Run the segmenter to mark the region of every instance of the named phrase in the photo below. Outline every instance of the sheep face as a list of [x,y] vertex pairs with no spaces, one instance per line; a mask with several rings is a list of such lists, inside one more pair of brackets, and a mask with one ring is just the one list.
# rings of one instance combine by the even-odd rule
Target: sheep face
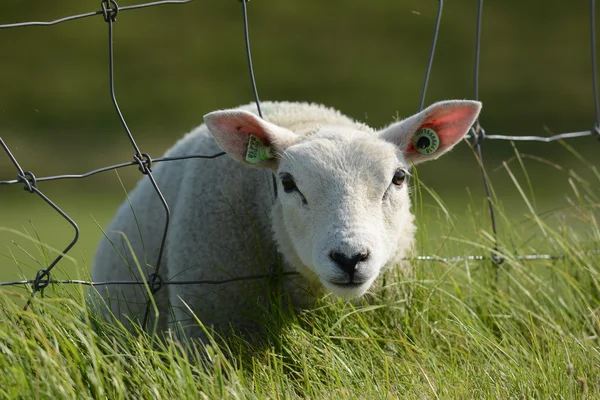
[[411,212],[408,188],[409,169],[413,164],[436,158],[453,147],[466,133],[478,115],[481,103],[469,101],[445,101],[433,105],[420,113],[377,132],[359,124],[352,126],[323,126],[309,133],[300,134],[262,120],[250,113],[238,110],[217,111],[204,117],[207,125],[221,147],[233,158],[250,166],[268,168],[276,175],[279,195],[272,211],[273,231],[280,250],[286,261],[309,279],[317,278],[325,288],[341,298],[357,297],[365,293],[383,270],[399,261],[411,247],[415,229]]
[[412,242],[414,228],[408,193],[409,166],[402,152],[393,144],[377,137],[375,133],[341,127],[330,126],[322,128],[317,132],[289,147],[283,153],[276,173],[280,193],[277,206],[273,210],[275,236],[284,255],[290,254],[304,267],[316,275],[324,287],[339,297],[347,298],[360,296],[368,289],[379,274],[399,254],[404,254]]

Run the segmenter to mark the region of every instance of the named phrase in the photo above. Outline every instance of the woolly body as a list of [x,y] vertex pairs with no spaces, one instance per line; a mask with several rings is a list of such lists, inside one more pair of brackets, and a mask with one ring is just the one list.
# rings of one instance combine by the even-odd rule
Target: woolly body
[[[298,271],[300,276],[281,278],[283,290],[295,307],[306,307],[317,297],[328,291],[344,298],[356,297],[365,293],[383,270],[397,264],[411,248],[415,232],[407,185],[390,185],[394,171],[408,170],[411,164],[437,156],[452,147],[464,134],[479,112],[480,104],[475,102],[449,102],[434,109],[435,113],[425,111],[379,132],[326,107],[307,103],[265,102],[262,106],[265,122],[257,118],[255,104],[209,114],[202,125],[179,140],[164,156],[170,157],[197,154],[215,154],[224,149],[231,155],[208,160],[196,159],[160,163],[153,166],[153,174],[171,210],[170,227],[159,272],[164,280],[219,280],[274,272],[273,265],[283,265],[284,271]],[[217,285],[201,284],[165,286],[154,295],[159,308],[158,329],[182,329],[188,336],[203,337],[195,318],[221,331],[232,327],[237,330],[256,331],[273,292],[272,281],[257,279]],[[156,263],[165,222],[165,211],[149,179],[144,177],[121,206],[106,232],[110,240],[103,239],[98,247],[92,272],[93,280],[117,280],[146,279]],[[143,287],[132,285],[110,285],[100,291],[113,314],[122,320],[141,320],[146,306],[147,292]],[[448,126],[451,131],[438,154],[430,156],[418,153],[410,140],[415,131],[424,124],[441,131]],[[274,151],[277,157],[250,168],[243,159],[249,133],[261,131],[261,137]],[[270,172],[277,173],[278,197],[274,196]],[[282,175],[294,177],[294,188],[284,187]],[[141,275],[126,240],[130,245],[143,270]],[[447,122],[444,113],[461,114]],[[353,256],[352,272],[346,265]]]

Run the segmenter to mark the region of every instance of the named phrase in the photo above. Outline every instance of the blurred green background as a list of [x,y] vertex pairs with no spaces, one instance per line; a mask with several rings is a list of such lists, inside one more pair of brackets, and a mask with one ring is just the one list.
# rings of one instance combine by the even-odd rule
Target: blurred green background
[[[344,0],[255,0],[248,3],[251,42],[260,99],[322,102],[377,128],[417,111],[439,2],[433,0],[371,1]],[[109,97],[107,25],[100,15],[49,27],[30,27],[0,30],[0,134],[25,169],[39,176],[82,172],[115,163],[130,161],[133,153]],[[241,5],[237,0],[196,0],[191,3],[120,12],[114,27],[115,81],[117,99],[141,150],[157,157],[186,132],[201,123],[204,113],[253,101],[245,57]],[[507,0],[484,2],[480,72],[480,98],[484,104],[481,121],[488,134],[536,135],[587,130],[595,126],[592,92],[588,1],[530,1]],[[44,266],[38,250],[12,230],[37,234],[42,242],[63,249],[71,239],[71,227],[36,196],[25,193],[20,185],[0,186],[0,267],[0,280],[16,278]],[[477,0],[446,1],[426,103],[449,98],[472,98]],[[116,173],[108,172],[88,179],[40,183],[39,188],[75,219],[82,229],[80,241],[70,254],[83,266],[90,261],[101,232],[96,223],[104,227],[125,194]],[[419,167],[419,177],[444,200],[457,219],[471,211],[485,229],[489,229],[480,175],[474,155],[466,143],[442,159]],[[53,19],[100,9],[100,1],[36,0],[3,0],[0,4],[0,24]],[[501,162],[515,155],[510,142],[486,141],[483,149],[486,166],[502,205],[517,222],[523,221],[524,203]],[[571,190],[566,175],[546,165],[526,158],[538,210],[553,214],[567,205],[565,197]],[[559,143],[518,143],[519,152],[538,156],[569,169],[581,169],[581,176],[590,177],[589,170]],[[568,142],[596,165],[600,143],[591,137]],[[15,179],[16,171],[6,156],[0,155],[0,180]],[[140,176],[135,167],[118,172],[128,191]],[[431,196],[425,196],[423,212],[435,220],[438,215]],[[525,180],[516,162],[509,164],[522,184]],[[121,6],[143,3],[121,0]]]

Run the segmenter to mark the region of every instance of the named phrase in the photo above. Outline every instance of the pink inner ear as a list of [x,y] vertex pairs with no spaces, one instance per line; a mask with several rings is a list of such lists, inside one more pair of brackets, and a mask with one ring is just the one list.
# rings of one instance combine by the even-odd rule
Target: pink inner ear
[[264,129],[259,123],[254,115],[237,113],[232,115],[230,114],[220,115],[212,118],[211,123],[214,129],[213,134],[223,149],[239,160],[244,160],[246,153],[249,139],[249,135],[254,135],[261,139],[264,144],[268,146],[270,141]]
[[[445,105],[433,110],[428,114],[419,128],[429,128],[434,130],[438,135],[440,139],[440,145],[437,152],[442,152],[451,147],[463,138],[473,122],[477,111],[472,105]],[[411,139],[406,149],[406,153],[418,153]]]

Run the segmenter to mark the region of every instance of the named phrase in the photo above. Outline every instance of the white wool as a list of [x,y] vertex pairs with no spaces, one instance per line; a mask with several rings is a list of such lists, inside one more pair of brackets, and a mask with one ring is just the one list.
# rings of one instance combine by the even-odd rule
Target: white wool
[[[435,158],[452,147],[466,132],[479,112],[480,103],[464,101],[447,101],[435,105],[414,116],[378,132],[343,115],[339,111],[316,104],[281,102],[265,102],[261,104],[265,122],[256,117],[256,106],[252,104],[207,115],[205,123],[179,140],[165,155],[169,157],[196,154],[213,154],[225,150],[231,157],[174,161],[155,164],[152,172],[171,210],[170,227],[159,272],[164,280],[217,280],[275,272],[274,266],[283,264],[284,271],[298,271],[300,275],[282,278],[282,289],[295,307],[308,307],[315,298],[328,291],[342,298],[363,296],[384,269],[396,266],[412,247],[415,228],[411,212],[407,184],[393,184],[392,180],[398,170],[408,171],[412,163]],[[221,331],[232,327],[237,330],[258,331],[274,290],[274,280],[258,279],[217,285],[203,284],[164,286],[155,296],[159,311],[158,328],[180,330],[193,337],[203,337],[196,319]],[[165,210],[148,178],[143,178],[121,206],[106,232],[109,239],[101,240],[93,265],[92,278],[99,281],[144,279],[154,270],[165,224]],[[111,312],[124,322],[143,318],[147,296],[145,288],[134,285],[110,285],[98,291],[106,299]],[[250,166],[243,160],[249,132],[261,136],[272,147],[278,158]],[[425,155],[410,147],[411,139],[421,125],[437,130],[443,144],[435,154]],[[286,175],[291,176],[297,188],[286,193],[283,184]],[[271,185],[271,172],[277,175],[278,197],[274,197]],[[143,271],[140,275],[134,257]]]

